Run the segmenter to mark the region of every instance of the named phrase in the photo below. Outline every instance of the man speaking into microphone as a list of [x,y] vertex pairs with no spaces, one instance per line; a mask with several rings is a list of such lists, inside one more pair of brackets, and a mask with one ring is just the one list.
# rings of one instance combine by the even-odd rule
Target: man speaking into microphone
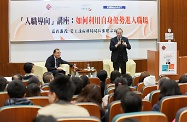
[[116,30],[116,34],[117,36],[111,39],[110,42],[110,51],[112,51],[111,54],[111,61],[113,62],[113,66],[114,70],[115,70],[119,71],[119,67],[121,68],[122,74],[126,74],[126,62],[128,61],[127,50],[125,49],[129,49],[129,50],[131,49],[131,45],[129,43],[128,38],[122,36],[123,32],[124,31],[120,28],[119,28]]

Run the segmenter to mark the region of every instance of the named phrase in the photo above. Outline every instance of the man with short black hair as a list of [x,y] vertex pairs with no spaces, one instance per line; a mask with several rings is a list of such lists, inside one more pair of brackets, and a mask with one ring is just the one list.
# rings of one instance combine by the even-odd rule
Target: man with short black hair
[[78,106],[71,104],[71,101],[75,91],[75,86],[73,82],[71,81],[69,76],[64,75],[60,75],[54,79],[49,85],[50,91],[48,97],[51,104],[42,108],[38,110],[38,115],[51,115],[56,118],[70,116],[90,116],[87,110],[79,106]]
[[71,67],[74,66],[66,61],[62,60],[60,56],[61,56],[61,54],[60,49],[56,48],[55,50],[54,48],[53,54],[47,58],[45,65],[46,69],[47,67],[48,72],[52,72],[53,73],[53,77],[54,76],[59,73],[64,73],[65,75],[65,71],[60,67],[60,64],[67,64]]
[[7,82],[7,79],[3,78],[5,77],[0,77],[0,92],[5,90]]
[[123,98],[121,100],[121,105],[124,112],[125,113],[134,112],[138,112],[142,110],[142,100],[136,93],[132,92],[127,92]]
[[18,80],[14,80],[12,81],[8,84],[7,91],[10,98],[11,99],[6,100],[4,105],[6,106],[11,105],[33,105],[32,101],[29,100],[25,98],[23,98],[26,92],[26,87],[23,83],[22,81]]
[[34,76],[33,71],[34,73],[34,64],[30,62],[28,62],[24,64],[24,70],[26,74],[23,76],[23,80],[27,80],[33,76]]
[[133,81],[132,76],[129,74],[123,74],[122,76],[124,79],[125,77],[128,83],[128,86],[131,86]]

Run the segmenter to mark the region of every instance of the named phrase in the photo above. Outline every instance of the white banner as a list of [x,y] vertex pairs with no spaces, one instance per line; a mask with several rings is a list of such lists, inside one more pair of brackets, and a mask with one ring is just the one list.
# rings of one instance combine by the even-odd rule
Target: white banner
[[175,42],[159,42],[159,75],[173,74],[177,74],[177,43]]
[[123,35],[131,39],[157,39],[158,35],[157,16],[157,1],[115,1],[117,0],[109,1],[88,1],[84,0],[74,1],[66,1],[10,1],[10,19],[9,21],[10,41],[28,41],[63,40],[78,40],[101,39],[109,39],[116,36],[115,31],[118,27],[123,29]]

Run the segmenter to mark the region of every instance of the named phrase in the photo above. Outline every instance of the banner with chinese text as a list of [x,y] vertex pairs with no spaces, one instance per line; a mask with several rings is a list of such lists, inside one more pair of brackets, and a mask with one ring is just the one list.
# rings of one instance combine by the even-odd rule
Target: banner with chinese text
[[118,27],[123,29],[123,35],[131,39],[157,39],[158,35],[158,27],[157,23],[158,19],[157,6],[157,1],[115,1],[117,0],[109,1],[88,1],[84,0],[76,1],[68,1],[62,0],[64,1],[10,1],[10,16],[9,23],[10,41],[30,41],[63,40],[79,40],[102,39],[109,39],[116,36],[115,31]]

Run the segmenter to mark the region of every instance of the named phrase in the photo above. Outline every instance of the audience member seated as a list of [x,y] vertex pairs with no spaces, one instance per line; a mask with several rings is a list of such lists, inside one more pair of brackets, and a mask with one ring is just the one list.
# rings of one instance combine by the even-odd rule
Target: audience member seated
[[36,77],[35,76],[31,77],[28,81],[28,85],[32,83],[33,83],[37,84],[40,89],[41,87],[41,85],[39,79]]
[[146,71],[145,71],[140,74],[139,83],[143,82],[144,81],[144,77],[145,79],[146,77],[151,75]]
[[[165,80],[166,79],[170,79],[167,77],[161,77],[163,78],[159,79],[157,89],[158,91],[160,89],[162,85]],[[144,97],[144,100],[148,100],[149,102],[150,93]]]
[[143,91],[143,90],[145,87],[152,86],[156,85],[156,81],[155,76],[148,76],[146,77],[145,77],[143,81],[144,85],[142,89],[142,93]]
[[12,80],[21,80],[22,81],[23,80],[23,76],[20,74],[15,74],[12,76]]
[[43,83],[42,88],[45,86],[49,86],[49,83],[53,81],[54,79],[54,77],[52,73],[50,72],[45,72],[43,75],[43,79],[44,85]]
[[31,77],[35,75],[33,73],[34,71],[34,67],[33,69],[34,65],[35,64],[28,62],[24,64],[24,70],[26,74],[23,76],[23,80],[27,80],[31,78]]
[[89,78],[85,75],[81,75],[80,77],[83,83],[83,88],[89,84],[90,84],[90,82]]
[[122,76],[124,79],[125,77],[128,83],[128,86],[131,86],[132,84],[133,79],[131,75],[129,74],[123,74]]
[[126,93],[132,90],[128,87],[130,86],[124,85],[119,85],[114,91],[114,101],[120,100],[124,97],[122,96],[125,96]]
[[110,75],[111,84],[112,83],[113,83],[117,77],[121,77],[121,73],[119,71],[115,70],[116,71],[112,71]]
[[76,102],[91,102],[95,103],[100,107],[101,113],[101,118],[103,118],[104,114],[104,110],[101,105],[102,104],[102,100],[101,91],[99,87],[100,86],[98,86],[95,84],[90,84],[86,86],[81,92],[78,96]]
[[39,84],[33,83],[32,83],[28,85],[26,91],[26,97],[29,97],[40,96],[40,89],[38,85]]
[[[125,78],[121,77],[117,77],[114,82],[113,80],[114,85],[115,83],[115,88],[116,90],[117,86],[122,85],[128,85],[127,80]],[[107,107],[108,103],[108,99],[109,95],[105,95],[102,99],[102,106],[105,110]]]
[[25,93],[26,93],[26,87],[23,83],[22,81],[18,80],[14,80],[12,81],[8,84],[7,91],[10,98],[11,99],[6,100],[4,105],[6,106],[11,105],[33,105],[32,101],[29,100],[25,98],[23,98]]
[[97,76],[100,80],[100,85],[101,83],[100,87],[101,85],[101,94],[103,98],[104,96],[105,84],[107,77],[107,72],[104,70],[99,70],[101,71],[97,72]]
[[53,104],[51,104],[42,108],[38,110],[38,115],[51,115],[56,118],[68,116],[90,116],[87,110],[79,106],[74,105],[69,102],[71,101],[75,91],[75,87],[73,82],[70,80],[69,76],[64,75],[60,75],[54,79],[49,85],[50,91],[48,96],[49,98],[49,102]]
[[75,85],[75,90],[74,95],[76,95],[80,94],[81,90],[82,92],[83,84],[80,78],[81,77],[72,77],[70,78]]
[[163,83],[160,88],[160,92],[159,101],[153,106],[152,110],[155,111],[160,111],[160,102],[163,97],[168,96],[177,95],[181,95],[181,93],[178,85],[176,81],[168,79],[164,79]]
[[179,79],[179,82],[177,83],[187,83],[187,74],[183,74]]
[[37,116],[33,121],[34,122],[57,122],[57,121],[53,116],[49,116],[39,115],[41,116]]
[[132,92],[127,92],[125,96],[124,94],[124,96],[121,100],[121,105],[124,112],[124,113],[135,112],[140,112],[142,109],[142,100],[136,93]]
[[0,77],[0,92],[5,91],[7,82],[7,79],[3,78],[5,77]]

